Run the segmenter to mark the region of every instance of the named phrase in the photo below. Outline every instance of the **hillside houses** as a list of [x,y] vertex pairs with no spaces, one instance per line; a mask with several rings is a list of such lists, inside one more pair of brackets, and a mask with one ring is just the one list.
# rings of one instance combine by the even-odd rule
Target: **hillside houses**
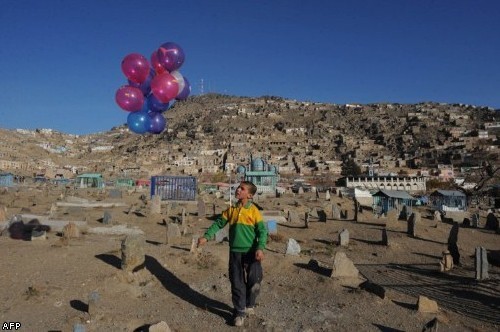
[[[425,103],[411,105],[393,104],[343,105],[303,102],[275,97],[247,98],[214,95],[195,97],[186,102],[178,103],[166,113],[169,122],[168,129],[160,135],[136,135],[119,126],[108,132],[82,136],[68,135],[48,130],[28,131],[24,130],[0,132],[5,138],[0,144],[0,170],[22,172],[28,175],[41,169],[49,173],[68,165],[74,169],[108,173],[104,176],[117,176],[133,167],[138,176],[144,177],[166,173],[199,175],[204,174],[215,174],[248,162],[251,154],[263,156],[284,174],[296,175],[319,174],[340,177],[344,160],[353,159],[367,174],[369,166],[377,173],[435,174],[445,180],[459,176],[461,166],[475,166],[483,159],[497,161],[499,153],[497,136],[500,132],[498,111],[468,105]],[[448,165],[453,172],[445,171],[442,165]],[[18,142],[24,142],[20,148]]]

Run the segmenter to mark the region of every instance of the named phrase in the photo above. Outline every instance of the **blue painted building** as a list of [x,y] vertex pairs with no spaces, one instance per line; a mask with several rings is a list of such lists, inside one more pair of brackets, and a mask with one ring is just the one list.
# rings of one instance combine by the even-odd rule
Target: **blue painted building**
[[269,194],[276,195],[276,187],[279,180],[279,174],[278,169],[276,166],[268,164],[266,161],[260,158],[251,158],[250,164],[246,166],[241,165],[237,167],[236,171],[237,173],[237,179],[240,181],[244,180],[246,181],[250,181],[256,185],[258,194]]
[[14,175],[11,173],[0,173],[0,187],[9,187],[13,186],[14,182]]

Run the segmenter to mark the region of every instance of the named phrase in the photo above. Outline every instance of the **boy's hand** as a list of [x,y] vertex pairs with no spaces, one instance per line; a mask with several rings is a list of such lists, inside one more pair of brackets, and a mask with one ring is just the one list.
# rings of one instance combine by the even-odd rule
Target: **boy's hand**
[[204,237],[200,237],[199,239],[198,237],[197,245],[198,247],[205,244],[205,242],[206,244],[208,240]]
[[264,254],[262,250],[257,250],[255,254],[255,259],[258,261],[262,261],[264,258]]

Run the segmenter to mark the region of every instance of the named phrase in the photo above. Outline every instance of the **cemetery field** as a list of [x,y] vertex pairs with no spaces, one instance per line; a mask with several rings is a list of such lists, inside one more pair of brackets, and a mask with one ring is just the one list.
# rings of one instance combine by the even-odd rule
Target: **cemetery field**
[[[202,248],[191,250],[192,239],[202,235],[216,215],[229,205],[214,195],[200,196],[205,210],[198,203],[162,202],[158,207],[147,190],[108,190],[99,191],[39,185],[0,190],[0,224],[3,230],[0,240],[1,263],[0,284],[0,322],[20,322],[20,331],[73,331],[76,327],[88,331],[148,331],[150,326],[164,320],[172,331],[227,331],[236,329],[231,324],[231,294],[227,271],[228,259],[228,241],[212,241]],[[277,222],[266,248],[263,264],[264,277],[255,315],[247,318],[242,329],[249,331],[420,331],[435,318],[440,331],[498,331],[500,327],[500,235],[483,228],[487,214],[481,210],[479,228],[459,227],[456,242],[460,256],[458,264],[441,272],[440,266],[453,224],[433,220],[432,213],[423,207],[413,211],[421,213],[410,235],[407,221],[378,218],[366,209],[354,219],[353,200],[336,197],[317,199],[307,195],[275,198],[259,198],[257,202],[268,222]],[[477,270],[475,255],[476,247],[483,247],[489,264]],[[19,221],[16,227],[7,227],[15,216]],[[44,228],[27,222],[35,220],[49,227]],[[79,229],[64,227],[71,221]],[[335,214],[335,209],[342,211],[342,218]],[[123,241],[127,236],[139,241]]]

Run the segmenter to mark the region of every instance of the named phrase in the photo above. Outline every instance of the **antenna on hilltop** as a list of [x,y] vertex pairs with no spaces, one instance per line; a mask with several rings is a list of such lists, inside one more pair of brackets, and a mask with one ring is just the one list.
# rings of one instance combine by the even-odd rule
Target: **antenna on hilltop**
[[203,95],[204,93],[204,80],[205,79],[201,78],[200,83],[200,95]]

